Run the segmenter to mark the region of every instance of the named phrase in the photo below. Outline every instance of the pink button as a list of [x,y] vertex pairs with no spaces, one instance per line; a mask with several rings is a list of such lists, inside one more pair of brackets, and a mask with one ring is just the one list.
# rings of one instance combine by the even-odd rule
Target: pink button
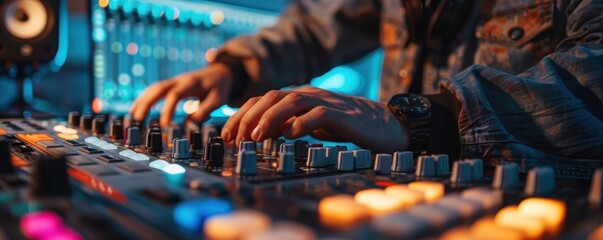
[[21,230],[26,237],[31,238],[39,238],[61,229],[65,227],[60,216],[53,212],[49,211],[41,211],[27,214],[21,218],[20,223]]

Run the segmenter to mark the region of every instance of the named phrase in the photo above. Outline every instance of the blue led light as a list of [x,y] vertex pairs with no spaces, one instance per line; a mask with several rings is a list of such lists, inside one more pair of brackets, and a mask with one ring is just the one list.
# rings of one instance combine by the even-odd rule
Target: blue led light
[[173,217],[175,221],[180,227],[193,232],[199,232],[203,229],[203,225],[206,219],[215,215],[228,213],[232,211],[232,206],[226,201],[218,199],[202,199],[200,200],[195,200],[181,203],[176,206],[173,211]]
[[169,20],[174,20],[176,12],[176,10],[174,8],[170,7],[165,7],[165,10],[164,10],[166,18]]
[[131,13],[133,11],[134,5],[132,1],[130,0],[125,0],[123,4],[122,8],[125,13]]
[[137,13],[141,16],[143,16],[147,14],[149,10],[149,9],[148,5],[144,3],[138,2],[136,9]]
[[221,107],[215,110],[210,113],[210,117],[229,117],[233,115],[238,109],[239,108],[232,108],[227,105],[222,105]]
[[191,23],[194,25],[199,25],[204,22],[203,21],[205,17],[204,14],[200,13],[193,13],[191,17]]
[[112,10],[117,10],[119,6],[119,1],[117,0],[111,0],[109,3],[109,8]]
[[180,13],[180,15],[178,19],[179,22],[184,23],[190,19],[190,15],[191,15],[190,11],[185,10],[181,10]]
[[105,41],[107,36],[106,31],[102,28],[94,28],[92,36],[93,40],[97,43],[100,43]]
[[322,76],[319,77],[312,80],[311,85],[313,86],[331,91],[354,95],[360,93],[358,92],[363,89],[364,83],[362,76],[358,72],[354,70],[349,67],[344,66],[340,66],[333,69]]
[[153,5],[151,12],[152,16],[156,18],[160,18],[162,16],[163,12],[163,10],[161,6],[155,5],[154,7]]
[[163,160],[156,160],[151,162],[150,162],[149,166],[152,168],[154,168],[160,170],[164,167],[169,165],[169,163],[167,161]]

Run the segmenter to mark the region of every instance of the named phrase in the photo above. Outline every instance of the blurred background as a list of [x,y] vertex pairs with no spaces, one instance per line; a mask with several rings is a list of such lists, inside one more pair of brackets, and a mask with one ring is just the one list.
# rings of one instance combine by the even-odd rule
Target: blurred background
[[[215,57],[217,49],[229,39],[241,34],[252,34],[262,28],[273,25],[290,0],[251,1],[245,0],[185,1],[129,0],[68,0],[68,49],[65,64],[56,72],[51,71],[24,82],[34,91],[26,92],[24,96],[34,109],[55,116],[65,115],[70,111],[125,114],[136,97],[150,84],[190,70],[201,68]],[[376,51],[351,64],[336,67],[324,75],[312,80],[311,85],[348,94],[377,99],[381,64],[381,50]],[[15,114],[9,111],[18,97],[18,86],[14,79],[0,75],[0,118]],[[177,113],[181,116],[196,109],[196,99],[186,99],[179,104]],[[225,106],[211,114],[213,116],[228,116],[236,110]],[[159,114],[162,102],[153,107],[153,114]]]

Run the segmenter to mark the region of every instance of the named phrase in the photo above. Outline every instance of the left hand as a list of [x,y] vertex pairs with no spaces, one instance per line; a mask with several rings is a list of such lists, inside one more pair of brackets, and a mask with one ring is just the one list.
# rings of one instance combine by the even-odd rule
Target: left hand
[[343,95],[312,87],[306,87],[290,91],[273,90],[262,96],[249,99],[226,123],[221,134],[222,138],[226,141],[234,141],[238,145],[241,140],[252,140],[259,142],[269,138],[274,138],[282,135],[288,139],[298,138],[308,134],[318,139],[333,141],[347,141],[376,152],[389,153],[406,149],[409,144],[408,130],[387,107],[385,103],[377,102],[362,98]]

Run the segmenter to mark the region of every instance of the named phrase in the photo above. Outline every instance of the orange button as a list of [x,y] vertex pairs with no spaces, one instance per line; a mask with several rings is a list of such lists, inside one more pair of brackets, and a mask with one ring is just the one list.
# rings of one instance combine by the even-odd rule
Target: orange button
[[352,195],[344,194],[338,194],[340,195],[329,196],[320,200],[318,207],[318,213],[323,224],[333,227],[342,228],[352,227],[358,223],[361,222],[369,217],[369,210],[366,206],[356,203]]
[[564,202],[559,200],[550,199],[542,198],[529,198],[522,201],[518,206],[519,215],[527,217],[541,219],[545,224],[547,232],[551,233],[555,233],[561,230],[566,214],[566,206]]
[[517,206],[508,206],[498,211],[495,217],[495,223],[499,226],[511,228],[523,231],[528,238],[534,238],[532,239],[540,238],[544,235],[545,231],[545,224],[543,220],[538,218],[534,218],[521,215],[518,210]]
[[417,182],[412,182],[407,185],[409,189],[410,189],[423,192],[425,194],[425,198],[428,203],[431,203],[441,198],[444,194],[445,189],[444,184],[439,182],[425,181],[415,181]]
[[393,212],[397,210],[401,210],[404,206],[404,202],[398,198],[392,197],[385,193],[385,191],[381,189],[368,189],[357,192],[355,195],[354,199],[356,203],[367,206],[371,211],[372,214],[376,215]]
[[471,239],[479,239],[502,240],[519,240],[524,239],[524,235],[523,231],[512,228],[497,225],[492,217],[485,217],[476,221],[470,228]]

